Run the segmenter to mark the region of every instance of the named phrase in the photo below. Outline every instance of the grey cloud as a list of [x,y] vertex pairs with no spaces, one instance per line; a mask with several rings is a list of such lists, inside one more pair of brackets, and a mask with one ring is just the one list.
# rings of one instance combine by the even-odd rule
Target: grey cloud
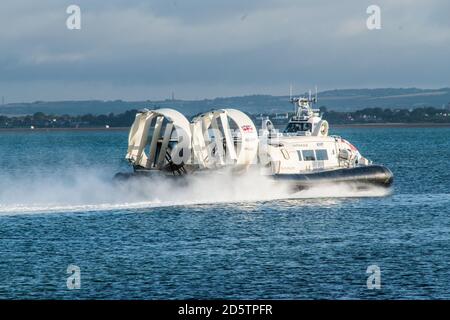
[[77,1],[82,10],[82,30],[70,31],[65,28],[66,8],[72,1],[21,1],[0,4],[0,93],[9,96],[11,100],[110,98],[162,98],[175,88],[182,98],[191,98],[258,93],[279,94],[291,82],[303,88],[318,84],[321,88],[407,86],[441,87],[449,85],[450,23],[445,13],[450,12],[450,5],[445,1],[377,1],[382,10],[382,30],[370,32],[365,26],[367,2],[359,1],[333,2],[329,1],[209,0],[165,1]]

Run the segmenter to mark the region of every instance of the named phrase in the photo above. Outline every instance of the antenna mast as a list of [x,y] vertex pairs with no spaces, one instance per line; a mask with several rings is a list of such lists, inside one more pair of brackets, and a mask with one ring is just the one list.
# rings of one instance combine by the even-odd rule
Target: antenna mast
[[316,84],[315,89],[315,103],[319,102],[318,101],[318,88]]

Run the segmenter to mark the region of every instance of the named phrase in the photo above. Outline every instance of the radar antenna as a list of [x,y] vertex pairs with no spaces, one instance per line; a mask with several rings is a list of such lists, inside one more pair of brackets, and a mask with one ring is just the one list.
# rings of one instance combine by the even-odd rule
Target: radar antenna
[[315,116],[319,116],[319,109],[313,109],[313,105],[317,103],[318,97],[317,99],[318,93],[317,86],[315,86],[315,95],[313,99],[311,88],[303,97],[293,97],[290,91],[290,101],[294,106],[294,118],[310,117]]

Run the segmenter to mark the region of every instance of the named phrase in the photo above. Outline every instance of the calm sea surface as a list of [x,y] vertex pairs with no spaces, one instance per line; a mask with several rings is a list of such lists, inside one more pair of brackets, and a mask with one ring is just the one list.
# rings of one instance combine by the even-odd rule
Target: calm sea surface
[[[450,298],[450,128],[354,128],[333,130],[357,146],[366,157],[391,168],[396,178],[391,195],[374,189],[361,193],[340,188],[328,187],[292,195],[272,187],[257,177],[243,181],[213,178],[183,188],[159,181],[135,185],[118,185],[110,182],[114,172],[128,169],[123,159],[127,145],[127,132],[100,131],[94,132],[0,132],[0,298],[117,299],[243,298],[296,299],[367,299]],[[72,291],[67,288],[67,268],[71,263],[81,269],[81,289]],[[381,270],[381,290],[368,290],[366,268],[376,264]]]

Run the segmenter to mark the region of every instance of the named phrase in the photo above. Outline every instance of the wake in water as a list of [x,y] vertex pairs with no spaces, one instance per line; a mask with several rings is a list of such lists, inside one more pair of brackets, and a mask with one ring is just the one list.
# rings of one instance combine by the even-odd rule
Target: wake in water
[[7,175],[0,177],[0,214],[60,212],[76,212],[127,209],[180,205],[188,205],[233,202],[243,202],[298,198],[303,199],[311,198],[366,197],[386,196],[389,192],[385,189],[373,188],[357,191],[353,188],[333,185],[323,185],[306,190],[293,193],[289,186],[272,180],[255,172],[250,172],[244,175],[236,176],[229,174],[214,174],[198,177],[187,177],[187,184],[161,178],[132,180],[118,183],[112,180],[113,172],[103,169],[94,168],[90,169],[78,168],[47,174],[37,173],[20,176]]

